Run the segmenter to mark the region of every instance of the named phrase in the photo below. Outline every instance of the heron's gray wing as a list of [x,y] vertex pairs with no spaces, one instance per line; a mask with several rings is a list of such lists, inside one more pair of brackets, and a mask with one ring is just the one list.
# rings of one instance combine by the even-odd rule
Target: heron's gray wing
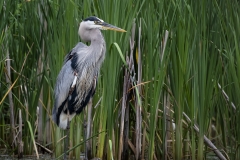
[[[64,64],[57,78],[57,80],[54,91],[54,106],[52,114],[53,116],[53,122],[54,120],[56,124],[59,125],[59,118],[60,114],[64,111],[66,111],[67,105],[67,104],[71,103],[75,103],[76,100],[71,99],[71,96],[69,100],[69,95],[70,89],[74,79],[74,73],[76,69],[75,67],[74,69],[72,63],[73,59],[78,59],[78,52],[80,52],[86,45],[80,42],[65,56]],[[73,91],[73,93],[75,89],[74,87]]]
[[61,113],[65,109],[68,100],[69,94],[70,89],[74,79],[74,71],[71,67],[71,61],[69,61],[65,63],[60,72],[57,78],[57,81],[55,87],[54,93],[54,97],[55,101],[54,100],[53,116],[53,120],[57,123],[55,124],[59,124],[59,117]]

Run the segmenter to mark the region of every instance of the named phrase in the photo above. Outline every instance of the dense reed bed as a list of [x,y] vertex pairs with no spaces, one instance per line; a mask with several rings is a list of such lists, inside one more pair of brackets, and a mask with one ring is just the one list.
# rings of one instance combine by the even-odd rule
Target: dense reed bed
[[[240,118],[239,114],[240,100],[240,55],[239,48],[240,34],[239,1],[235,0],[222,1],[218,0],[207,1],[175,0],[154,0],[150,1],[124,0],[93,0],[85,1],[71,0],[67,1],[33,0],[1,0],[0,5],[0,90],[0,153],[19,156],[46,153],[50,153],[54,158],[62,155],[64,148],[64,131],[60,130],[51,120],[51,115],[53,104],[53,89],[65,55],[69,52],[80,39],[77,33],[80,21],[90,15],[95,15],[107,22],[125,29],[128,33],[119,33],[111,31],[103,31],[107,46],[106,58],[101,69],[96,92],[93,101],[91,120],[92,119],[89,153],[90,157],[98,157],[102,159],[211,159],[215,158],[224,159],[240,159],[239,145],[240,141]],[[84,151],[83,138],[83,120],[88,111],[89,107],[79,116],[75,117],[71,124],[69,158],[79,158]]]

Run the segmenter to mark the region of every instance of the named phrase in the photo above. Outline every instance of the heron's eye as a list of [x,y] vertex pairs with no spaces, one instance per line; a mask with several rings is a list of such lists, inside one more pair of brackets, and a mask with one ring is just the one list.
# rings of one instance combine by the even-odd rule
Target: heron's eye
[[94,21],[95,24],[101,24],[101,22],[99,21]]

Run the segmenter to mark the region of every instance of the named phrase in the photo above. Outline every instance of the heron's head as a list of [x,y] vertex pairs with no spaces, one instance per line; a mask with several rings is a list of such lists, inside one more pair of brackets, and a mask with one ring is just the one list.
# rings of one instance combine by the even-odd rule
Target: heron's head
[[95,29],[106,30],[112,30],[120,32],[126,32],[126,31],[113,25],[109,24],[105,22],[101,19],[97,17],[93,16],[91,16],[83,20],[80,24],[79,28],[79,32],[78,32],[81,38],[84,40],[84,38],[87,38],[83,35],[86,34],[91,34],[88,32]]

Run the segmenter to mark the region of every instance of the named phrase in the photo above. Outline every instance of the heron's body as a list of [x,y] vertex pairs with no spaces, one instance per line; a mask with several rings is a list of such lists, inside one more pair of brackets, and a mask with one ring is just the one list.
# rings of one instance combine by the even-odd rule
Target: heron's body
[[[105,41],[100,29],[114,29],[120,31],[124,31],[124,30],[108,24],[104,22],[96,17],[89,17],[83,21],[80,25],[79,30],[79,35],[83,41],[91,42],[92,43],[88,46],[80,42],[73,48],[65,58],[64,64],[57,78],[54,93],[54,99],[55,99],[53,111],[53,121],[61,128],[66,129],[68,120],[71,121],[73,117],[77,114],[79,114],[88,103],[94,94],[101,65],[104,60],[106,49]],[[105,28],[99,28],[103,26]]]

